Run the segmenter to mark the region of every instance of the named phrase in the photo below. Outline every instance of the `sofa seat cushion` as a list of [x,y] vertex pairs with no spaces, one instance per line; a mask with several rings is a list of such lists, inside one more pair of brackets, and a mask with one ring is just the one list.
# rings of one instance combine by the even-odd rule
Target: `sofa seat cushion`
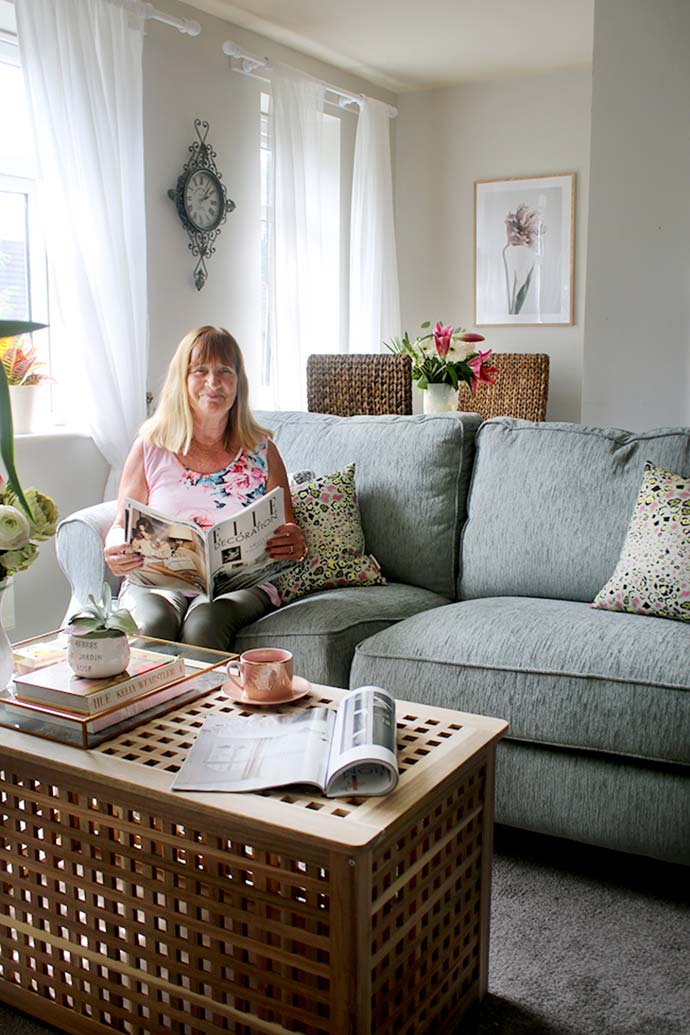
[[236,640],[235,650],[239,652],[255,647],[268,646],[286,648],[293,653],[295,673],[314,682],[339,687],[347,687],[355,646],[361,640],[419,612],[447,604],[449,599],[424,589],[399,583],[390,583],[384,586],[341,588],[315,593],[297,600],[270,613],[242,630]]
[[587,604],[537,598],[496,597],[460,602],[413,617],[362,642],[357,648],[351,675],[351,686],[372,682],[388,688],[401,698],[502,718],[510,722],[509,739],[690,765],[690,631],[684,623],[623,613],[593,611]]

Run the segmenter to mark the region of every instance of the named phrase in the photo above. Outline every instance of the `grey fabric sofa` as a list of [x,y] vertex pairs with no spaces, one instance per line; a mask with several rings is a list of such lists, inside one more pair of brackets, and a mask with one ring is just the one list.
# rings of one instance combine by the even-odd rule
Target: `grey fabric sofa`
[[[501,417],[481,424],[475,414],[341,418],[307,413],[261,413],[259,419],[272,429],[288,469],[309,468],[323,475],[354,461],[367,549],[377,557],[389,582],[388,586],[326,591],[298,600],[243,630],[236,649],[280,643],[294,652],[297,672],[315,681],[348,686],[379,682],[405,698],[506,718],[510,735],[499,745],[496,816],[503,823],[690,864],[690,628],[687,623],[593,610],[587,606],[614,570],[647,460],[682,474],[690,474],[690,429],[666,429],[640,434],[568,424],[535,424]],[[112,505],[104,504],[69,517],[58,529],[58,555],[79,603],[102,579],[101,535],[112,519]]]

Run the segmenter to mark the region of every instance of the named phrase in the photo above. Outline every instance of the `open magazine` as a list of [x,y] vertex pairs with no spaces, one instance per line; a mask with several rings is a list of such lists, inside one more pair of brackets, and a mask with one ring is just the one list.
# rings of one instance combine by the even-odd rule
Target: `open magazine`
[[327,797],[384,795],[396,787],[398,780],[396,745],[395,699],[386,689],[366,685],[347,694],[336,709],[316,707],[293,714],[208,716],[171,787],[175,791],[253,791],[293,784],[316,785]]
[[144,564],[126,576],[130,582],[144,586],[198,591],[214,598],[220,594],[252,586],[272,578],[280,571],[293,565],[294,561],[272,559],[265,550],[266,542],[285,521],[283,488],[277,487],[251,504],[207,530],[202,529],[193,521],[182,521],[164,515],[130,498],[125,500],[125,539],[144,559]]

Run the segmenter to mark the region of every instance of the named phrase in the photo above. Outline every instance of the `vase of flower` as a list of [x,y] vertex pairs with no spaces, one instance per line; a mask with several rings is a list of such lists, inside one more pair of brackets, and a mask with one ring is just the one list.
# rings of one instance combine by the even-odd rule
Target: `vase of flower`
[[20,334],[10,335],[15,328],[30,328],[43,326],[31,324],[14,324],[10,322],[2,321],[7,329],[0,336],[0,362],[9,391],[14,434],[28,434],[33,430],[32,425],[36,397],[39,386],[54,380],[43,371],[44,364],[38,360],[36,347]]
[[3,626],[2,621],[2,598],[5,591],[10,584],[10,580],[6,579],[0,582],[0,691],[4,690],[8,685],[12,677],[13,669],[13,661],[11,645]]
[[425,414],[453,411],[457,409],[459,385],[466,382],[473,396],[478,383],[492,384],[497,370],[490,362],[492,350],[483,351],[478,347],[485,339],[480,334],[437,322],[433,330],[429,330],[431,323],[427,321],[421,325],[422,330],[428,332],[411,341],[406,330],[401,337],[385,343],[388,350],[394,353],[409,355],[412,361],[412,377],[423,394],[423,409]]
[[457,409],[458,401],[458,392],[451,384],[437,383],[429,383],[422,393],[423,401],[423,412],[426,414],[436,414],[446,412],[451,412]]

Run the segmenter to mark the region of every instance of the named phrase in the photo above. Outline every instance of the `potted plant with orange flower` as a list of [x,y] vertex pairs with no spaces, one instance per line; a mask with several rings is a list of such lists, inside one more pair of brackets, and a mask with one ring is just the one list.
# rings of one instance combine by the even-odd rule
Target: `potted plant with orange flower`
[[36,398],[36,390],[41,385],[53,379],[43,371],[44,364],[39,361],[35,345],[19,336],[0,339],[0,361],[9,387],[15,433],[29,433],[32,429],[32,422]]

